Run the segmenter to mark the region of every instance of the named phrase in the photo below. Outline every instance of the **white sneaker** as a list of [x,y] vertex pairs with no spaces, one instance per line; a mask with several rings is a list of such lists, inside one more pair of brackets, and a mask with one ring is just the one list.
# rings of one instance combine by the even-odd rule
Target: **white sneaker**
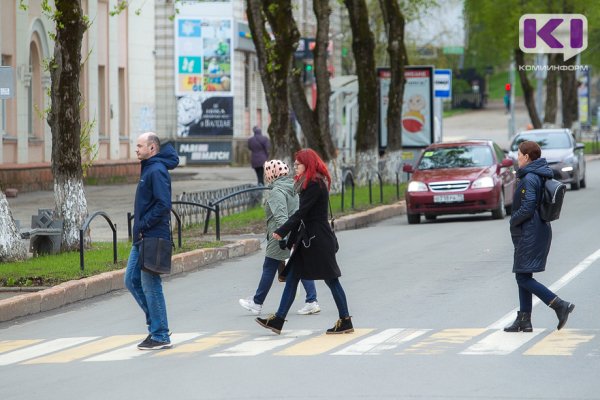
[[239,299],[239,304],[245,309],[251,312],[256,315],[260,314],[262,309],[262,305],[254,303],[253,298],[251,297],[247,299]]
[[305,315],[319,313],[321,310],[317,302],[315,301],[316,302],[305,303],[304,307],[297,311],[298,314]]

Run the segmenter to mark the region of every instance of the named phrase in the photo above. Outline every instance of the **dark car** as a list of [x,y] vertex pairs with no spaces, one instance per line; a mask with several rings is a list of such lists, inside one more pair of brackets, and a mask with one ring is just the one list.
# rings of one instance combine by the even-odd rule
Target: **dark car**
[[415,224],[420,222],[420,216],[423,214],[427,220],[433,220],[439,215],[491,212],[493,219],[501,219],[511,212],[512,202],[516,180],[513,166],[514,162],[495,142],[484,140],[474,140],[461,142],[432,144],[423,151],[415,167],[408,165],[403,166],[404,172],[412,173],[405,195],[408,223]]
[[570,130],[568,129],[537,129],[520,132],[512,139],[509,155],[516,160],[518,152],[518,145],[524,141],[534,141],[538,143],[542,150],[542,157],[545,157],[550,167],[553,171],[555,179],[570,185],[572,190],[577,190],[586,187],[585,172],[586,174],[586,166],[584,154],[584,144],[576,142]]

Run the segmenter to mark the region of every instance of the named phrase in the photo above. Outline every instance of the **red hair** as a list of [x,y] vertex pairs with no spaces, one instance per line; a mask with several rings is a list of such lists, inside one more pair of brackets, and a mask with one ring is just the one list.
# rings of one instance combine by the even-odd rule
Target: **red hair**
[[[295,160],[299,163],[303,164],[305,168],[303,175],[306,178],[301,189],[305,189],[309,182],[319,180],[318,173],[327,180],[328,191],[330,189],[331,181],[331,177],[326,165],[324,162],[314,150],[308,148],[299,150],[295,155]],[[295,179],[296,181],[301,177],[296,175]]]

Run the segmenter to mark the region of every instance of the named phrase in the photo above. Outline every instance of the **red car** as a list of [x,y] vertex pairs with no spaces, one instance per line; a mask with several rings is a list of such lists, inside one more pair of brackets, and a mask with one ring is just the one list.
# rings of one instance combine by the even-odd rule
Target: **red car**
[[491,212],[493,219],[502,219],[511,212],[512,201],[516,183],[516,179],[513,166],[514,162],[495,142],[484,140],[474,140],[461,142],[432,144],[423,151],[415,168],[411,165],[404,165],[403,171],[412,174],[405,194],[408,224],[419,224],[422,213],[427,220],[433,220],[439,215]]

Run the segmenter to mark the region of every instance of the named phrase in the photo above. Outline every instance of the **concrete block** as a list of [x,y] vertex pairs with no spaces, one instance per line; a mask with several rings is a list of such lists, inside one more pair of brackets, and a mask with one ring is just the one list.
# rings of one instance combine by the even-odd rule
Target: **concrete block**
[[41,296],[40,311],[46,311],[55,309],[61,307],[65,304],[65,287],[56,286],[51,288],[40,291],[39,293]]
[[260,240],[256,239],[245,239],[240,241],[244,244],[245,250],[245,254],[250,254],[259,250],[260,248]]
[[65,282],[57,286],[64,288],[64,304],[68,304],[76,302],[82,300],[86,298],[86,282],[83,280],[73,280],[71,281]]
[[229,258],[233,258],[240,257],[245,255],[245,245],[242,243],[236,243],[232,244],[229,244],[225,246],[224,247],[228,249],[228,256]]
[[229,257],[229,250],[225,247],[217,247],[219,248],[214,248],[215,252],[215,258],[212,260],[217,261],[227,260]]
[[0,301],[0,322],[7,321],[20,317],[40,312],[41,308],[41,296],[39,292],[35,292],[17,296]]
[[86,293],[85,297],[90,298],[104,294],[105,294],[111,291],[111,277],[104,273],[99,275],[86,278],[84,280],[86,284]]
[[185,256],[186,252],[181,254],[177,254],[172,257],[171,267],[171,271],[170,275],[174,275],[179,274],[184,272],[184,264]]
[[110,277],[111,283],[111,291],[123,289],[125,287],[124,283],[125,269],[124,267],[123,269],[111,271],[107,273]]

